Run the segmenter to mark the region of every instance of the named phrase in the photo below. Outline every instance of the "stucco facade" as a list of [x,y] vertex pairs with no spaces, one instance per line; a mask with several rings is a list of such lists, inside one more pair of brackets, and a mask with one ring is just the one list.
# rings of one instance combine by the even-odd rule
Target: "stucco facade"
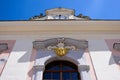
[[[66,71],[69,71],[69,76],[75,76],[74,80],[120,80],[120,26],[120,21],[102,21],[90,20],[90,18],[86,16],[81,15],[77,17],[78,16],[74,16],[74,10],[71,10],[63,8],[54,8],[56,9],[47,10],[46,12],[46,16],[42,16],[42,15],[35,17],[31,18],[30,21],[1,21],[0,24],[0,80],[46,80],[46,78],[44,79],[46,68],[47,65],[55,61],[61,61],[59,66],[61,67],[66,65],[68,67],[76,66],[78,68],[76,69],[71,71],[76,71],[77,75],[77,77],[71,73],[70,74],[70,69]],[[63,75],[66,70],[65,70],[58,69],[60,78],[58,79],[54,79],[55,80],[65,80],[67,79],[63,79]],[[69,64],[65,64],[63,65],[64,62],[68,62]],[[72,77],[68,79],[66,80],[73,80]],[[48,78],[47,80],[54,80],[49,78]],[[55,69],[53,71],[55,74]]]
[[[1,73],[0,78],[2,80],[42,80],[43,78],[43,74],[45,67],[46,64],[52,61],[57,60],[66,60],[72,62],[78,66],[78,68],[81,78],[81,80],[119,80],[120,78],[119,73],[120,75],[120,51],[113,48],[114,43],[120,43],[120,21],[74,21],[76,20],[68,21],[63,21],[59,20],[61,21],[6,21],[0,22],[0,43],[7,43],[8,45],[8,49],[1,52],[0,57],[0,59],[6,58],[6,61],[3,61],[0,65],[0,69]],[[33,42],[36,41],[42,41],[55,38],[61,38],[61,37],[73,39],[78,40],[84,40],[88,41],[88,48],[82,49],[78,51],[69,51],[66,56],[60,57],[56,55],[54,51],[42,51],[33,47]]]

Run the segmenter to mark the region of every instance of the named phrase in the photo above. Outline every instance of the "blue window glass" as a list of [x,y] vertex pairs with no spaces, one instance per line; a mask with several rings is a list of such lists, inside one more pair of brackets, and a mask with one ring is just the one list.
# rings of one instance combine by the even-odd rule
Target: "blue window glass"
[[53,80],[60,80],[60,73],[58,72],[53,72],[52,77]]
[[46,79],[51,79],[51,72],[48,72],[44,73],[44,74],[43,78]]
[[78,77],[79,76],[77,72],[72,72],[71,75],[71,79],[74,80],[79,80]]
[[60,70],[60,68],[57,64],[56,66],[50,67],[49,70]]
[[62,66],[62,70],[74,70],[72,67],[68,66]]
[[62,76],[62,80],[70,80],[70,72],[65,72],[61,73],[64,74]]

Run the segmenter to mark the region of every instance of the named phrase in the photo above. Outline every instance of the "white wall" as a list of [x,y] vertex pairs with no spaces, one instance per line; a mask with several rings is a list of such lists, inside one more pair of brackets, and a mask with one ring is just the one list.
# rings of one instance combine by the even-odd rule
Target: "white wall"
[[93,63],[96,73],[98,80],[120,80],[120,69],[119,71],[117,65],[113,64],[115,65],[112,65],[108,64],[110,63],[111,52],[108,48],[104,40],[102,39],[92,39],[87,41],[89,41],[89,49],[90,53]]
[[7,63],[1,76],[1,80],[26,80],[26,76],[28,71],[30,56],[32,51],[32,40],[26,39],[21,39],[17,40],[13,49],[10,55]]
[[[111,65],[109,63],[111,55],[111,53],[103,38],[115,38],[119,37],[119,35],[115,36],[116,35],[109,35],[109,37],[107,33],[107,35],[99,35],[93,34],[95,35],[89,34],[82,34],[76,33],[72,34],[66,33],[58,34],[53,33],[49,34],[50,33],[46,33],[43,35],[44,34],[38,35],[28,35],[27,39],[26,36],[27,35],[23,35],[15,36],[17,35],[12,35],[4,36],[6,35],[0,36],[0,39],[5,40],[12,40],[16,39],[17,40],[13,49],[8,59],[8,61],[1,76],[1,80],[26,80],[26,76],[28,71],[30,56],[32,52],[32,48],[33,46],[32,42],[34,41],[33,39],[37,40],[41,40],[50,38],[59,37],[68,37],[76,39],[82,38],[80,39],[87,39],[89,44],[89,48],[90,54],[92,58],[93,64],[96,71],[96,73],[98,80],[120,80],[120,71],[116,65],[115,64]],[[69,54],[66,56],[70,56]]]

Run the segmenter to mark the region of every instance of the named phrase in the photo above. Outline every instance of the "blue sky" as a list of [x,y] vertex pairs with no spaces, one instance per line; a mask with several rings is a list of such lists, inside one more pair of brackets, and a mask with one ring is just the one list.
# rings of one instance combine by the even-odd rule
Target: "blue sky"
[[27,20],[31,17],[37,15],[39,15],[41,13],[45,14],[44,13],[46,9],[50,9],[58,7],[68,8],[70,9],[74,9],[75,11],[75,15],[77,15],[81,13],[84,15],[89,16],[93,19],[105,19],[120,20],[120,0],[1,0],[0,3],[0,20]]

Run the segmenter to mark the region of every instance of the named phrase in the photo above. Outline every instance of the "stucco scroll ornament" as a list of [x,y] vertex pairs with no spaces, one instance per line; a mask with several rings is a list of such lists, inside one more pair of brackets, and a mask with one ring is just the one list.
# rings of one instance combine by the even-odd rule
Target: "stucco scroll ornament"
[[47,49],[50,50],[54,50],[54,51],[57,55],[61,57],[67,54],[69,50],[75,50],[76,49],[75,46],[65,46],[65,42],[64,44],[65,39],[63,38],[58,38],[57,41],[58,39],[58,44],[55,46],[48,46]]

